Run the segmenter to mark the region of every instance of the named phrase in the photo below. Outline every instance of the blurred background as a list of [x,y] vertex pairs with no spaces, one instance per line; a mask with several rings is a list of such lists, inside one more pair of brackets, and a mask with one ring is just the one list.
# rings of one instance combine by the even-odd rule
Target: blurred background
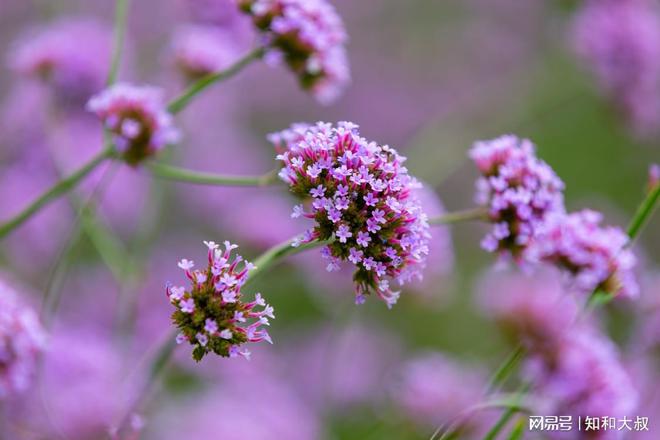
[[[178,184],[153,179],[144,169],[110,165],[95,172],[73,195],[54,202],[0,244],[1,275],[41,314],[51,339],[32,389],[2,407],[11,423],[4,427],[7,439],[107,439],[118,426],[120,438],[323,439],[429,439],[437,427],[477,401],[488,377],[513,347],[480,305],[480,296],[501,294],[481,281],[497,261],[478,245],[488,226],[470,223],[435,229],[425,280],[408,288],[392,311],[376,300],[355,307],[349,273],[328,274],[316,250],[289,259],[261,278],[247,293],[262,291],[278,315],[272,326],[273,347],[255,347],[252,361],[205,358],[199,365],[190,360],[189,346],[179,346],[159,385],[137,408],[133,404],[146,379],[142,372],[170,331],[171,307],[164,294],[164,282],[183,282],[175,263],[182,257],[201,261],[206,254],[201,240],[232,240],[248,259],[306,229],[306,222],[289,219],[294,200],[281,188],[232,189]],[[297,122],[349,120],[359,124],[362,136],[394,147],[407,157],[410,171],[434,189],[423,196],[429,214],[471,208],[477,172],[465,156],[473,141],[510,133],[530,138],[565,183],[567,209],[595,208],[605,213],[606,223],[625,227],[645,193],[649,164],[660,159],[657,138],[640,136],[631,130],[573,51],[571,28],[579,1],[455,0],[364,1],[332,0],[348,29],[352,83],[337,102],[324,107],[299,88],[289,72],[257,62],[237,77],[214,87],[175,119],[183,135],[181,144],[166,153],[167,160],[196,170],[238,174],[262,174],[277,166],[266,135]],[[88,97],[102,87],[110,60],[114,1],[0,0],[0,44],[3,56],[0,79],[0,219],[9,218],[57,180],[100,150],[102,142],[100,123],[83,108]],[[220,0],[131,1],[120,80],[162,86],[168,98],[176,96],[187,84],[176,64],[173,42],[178,31],[192,25],[219,26],[232,35],[232,49],[240,57],[254,41],[244,23]],[[639,276],[643,286],[641,300],[616,302],[598,313],[631,370],[638,367],[640,320],[656,316],[639,310],[660,302],[657,266],[660,258],[660,223],[655,218],[637,244]],[[60,33],[52,49],[74,54],[85,69],[55,85],[16,69],[12,61],[18,47],[45,31]],[[659,368],[649,367],[648,388],[657,394],[637,411],[660,424]],[[460,438],[479,438],[497,417],[496,410],[482,412]],[[96,218],[77,218],[76,206],[98,192]]]

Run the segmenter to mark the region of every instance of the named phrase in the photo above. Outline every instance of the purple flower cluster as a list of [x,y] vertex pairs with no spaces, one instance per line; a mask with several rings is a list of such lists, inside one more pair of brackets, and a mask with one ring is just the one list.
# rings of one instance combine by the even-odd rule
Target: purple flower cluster
[[177,142],[180,133],[172,126],[172,117],[165,109],[161,89],[147,86],[137,86],[126,83],[118,83],[91,98],[87,105],[88,110],[94,113],[100,118],[104,125],[112,134],[115,147],[127,163],[134,165],[157,152],[169,144]]
[[298,77],[303,88],[311,91],[320,102],[327,103],[335,100],[350,79],[347,57],[344,47],[347,41],[347,35],[342,21],[333,6],[325,0],[237,0],[239,8],[251,16],[256,27],[266,35],[266,43],[271,50],[266,54],[266,60],[274,64],[285,63]]
[[36,370],[37,357],[45,346],[45,334],[38,320],[36,313],[31,309],[20,303],[15,292],[11,287],[0,280],[0,399],[4,399],[13,394],[19,393],[27,389]]
[[230,37],[220,27],[200,25],[188,25],[180,28],[175,32],[172,43],[172,49],[174,61],[179,69],[189,78],[194,80],[204,76],[227,68],[236,58],[237,54]]
[[[242,259],[240,255],[232,257],[232,250],[238,247],[226,241],[224,251],[215,242],[204,242],[208,248],[208,267],[202,271],[193,269],[194,263],[183,258],[178,264],[192,284],[188,291],[183,287],[176,287],[168,284],[166,290],[168,297],[177,310],[172,314],[172,320],[181,331],[177,338],[177,344],[187,341],[194,346],[193,357],[197,362],[210,352],[226,357],[242,356],[249,359],[251,353],[240,346],[247,342],[272,341],[267,331],[260,327],[269,325],[269,318],[274,318],[274,309],[266,303],[258,292],[253,302],[243,302],[240,289],[247,282],[249,271],[254,269],[254,265]],[[262,307],[260,311],[256,310],[257,306]]]
[[553,216],[544,224],[535,243],[529,250],[529,258],[535,261],[543,261],[552,263],[571,274],[578,289],[587,292],[597,289],[616,295],[636,297],[639,289],[633,271],[636,261],[633,252],[626,247],[630,239],[620,228],[611,226],[604,227],[600,225],[603,216],[599,213],[588,209],[569,214]]
[[564,184],[549,166],[535,156],[535,148],[531,141],[511,135],[507,135],[488,141],[480,141],[475,143],[469,154],[482,175],[477,181],[476,203],[487,206],[489,219],[494,225],[492,231],[482,240],[482,246],[486,251],[508,253],[518,260],[533,240],[537,230],[549,215],[564,212],[563,194]]
[[647,0],[591,0],[585,2],[574,21],[574,45],[577,53],[592,70],[605,94],[623,111],[633,128],[641,134],[657,130],[660,124],[660,107],[657,103],[660,92],[660,14],[655,2]]
[[66,102],[71,101],[76,103],[83,102],[102,88],[108,71],[112,41],[112,34],[110,28],[92,19],[84,18],[57,21],[37,31],[28,34],[18,41],[10,55],[9,63],[13,70],[23,75],[43,79],[52,85],[57,97]]
[[316,221],[316,226],[305,234],[303,241],[335,239],[321,251],[328,260],[328,271],[338,270],[341,261],[349,260],[355,267],[356,303],[365,302],[365,295],[375,292],[391,307],[398,300],[399,292],[391,290],[389,278],[396,279],[401,285],[415,277],[420,278],[428,252],[429,228],[426,215],[422,211],[419,200],[411,194],[411,190],[419,186],[419,182],[411,176],[403,165],[405,159],[389,146],[383,146],[359,136],[358,127],[350,122],[339,122],[335,128],[331,124],[319,122],[315,125],[297,124],[282,132],[270,135],[269,139],[280,154],[276,157],[285,164],[280,173],[281,179],[287,183],[294,194],[307,202],[307,209],[302,204],[295,207],[291,217],[307,217]]
[[535,392],[547,403],[544,411],[557,415],[565,415],[598,417],[602,416],[615,417],[630,416],[637,406],[638,395],[630,376],[622,364],[617,349],[611,341],[597,332],[586,329],[574,331],[562,340],[562,345],[553,357],[541,356],[531,356],[524,366],[524,375],[533,383]]

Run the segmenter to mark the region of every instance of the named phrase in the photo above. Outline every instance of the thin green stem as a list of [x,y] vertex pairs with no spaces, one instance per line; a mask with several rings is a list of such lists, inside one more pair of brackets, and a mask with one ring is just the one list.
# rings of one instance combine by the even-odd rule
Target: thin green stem
[[209,74],[193,84],[178,97],[171,101],[168,106],[168,111],[174,115],[184,109],[190,102],[193,98],[209,87],[218,82],[223,81],[235,75],[252,62],[262,57],[265,52],[265,48],[259,47],[254,49],[225,70]]
[[477,208],[453,212],[447,213],[429,218],[428,223],[432,225],[452,224],[466,221],[479,220],[487,220],[487,210],[482,207]]
[[26,221],[43,207],[57,198],[71,190],[81,181],[102,163],[113,155],[113,149],[105,149],[86,164],[69,176],[59,181],[22,211],[11,219],[0,226],[0,240],[6,237],[7,235]]
[[529,384],[523,384],[520,389],[513,398],[513,404],[506,409],[497,422],[485,436],[483,440],[494,440],[506,425],[513,417],[516,413],[520,412],[520,402],[526,393],[529,388]]
[[231,186],[256,186],[258,187],[271,185],[277,182],[277,171],[272,171],[260,176],[236,176],[194,171],[157,162],[151,162],[147,166],[154,176],[164,179],[195,184],[204,185]]
[[660,199],[660,183],[650,190],[647,196],[639,206],[633,218],[628,227],[627,232],[630,239],[630,246],[639,235],[646,223],[648,222],[657,206]]
[[525,429],[525,420],[526,419],[522,418],[518,420],[518,421],[507,438],[507,440],[519,440],[523,438]]
[[487,394],[494,392],[506,379],[517,366],[523,358],[525,354],[525,349],[520,343],[507,357],[504,361],[498,368],[491,378],[487,388]]
[[121,61],[121,56],[124,44],[127,24],[128,10],[128,0],[116,0],[116,4],[114,26],[114,35],[113,50],[110,67],[107,79],[107,85],[110,86],[116,81]]

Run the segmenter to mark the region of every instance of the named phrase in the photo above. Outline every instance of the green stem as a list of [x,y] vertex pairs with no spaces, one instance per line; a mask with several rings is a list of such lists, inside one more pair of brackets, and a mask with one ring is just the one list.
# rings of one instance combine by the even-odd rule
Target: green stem
[[265,48],[258,47],[247,54],[225,70],[209,74],[199,80],[192,85],[178,97],[171,101],[168,106],[168,111],[174,115],[184,109],[194,97],[215,83],[225,80],[233,76],[239,72],[253,61],[261,58],[265,52]]
[[521,361],[525,354],[525,350],[523,346],[519,344],[507,357],[493,375],[487,387],[487,394],[494,392],[506,379]]
[[507,440],[519,440],[523,438],[525,429],[525,419],[521,418],[515,425],[508,437]]
[[482,207],[477,208],[453,212],[431,217],[428,221],[430,225],[437,225],[457,223],[465,221],[478,220],[487,220],[487,210]]
[[516,413],[520,412],[520,401],[527,391],[529,387],[529,384],[523,384],[520,389],[513,398],[513,404],[507,408],[495,425],[491,429],[485,436],[483,440],[494,440],[501,431]]
[[639,206],[627,230],[627,233],[630,238],[630,246],[639,235],[641,231],[652,215],[660,199],[660,183],[650,190],[647,196]]
[[108,72],[107,85],[110,86],[116,81],[121,60],[121,55],[123,48],[127,24],[128,0],[117,0],[116,3],[114,27],[114,35],[113,50],[109,73]]
[[277,172],[273,171],[260,176],[236,176],[194,171],[157,162],[151,162],[147,166],[154,176],[164,179],[203,185],[232,186],[267,186],[277,182]]
[[113,149],[105,149],[86,164],[69,176],[59,181],[22,211],[11,219],[0,226],[0,239],[4,238],[12,231],[21,225],[37,212],[43,207],[52,201],[71,190],[82,180],[102,163],[113,155]]

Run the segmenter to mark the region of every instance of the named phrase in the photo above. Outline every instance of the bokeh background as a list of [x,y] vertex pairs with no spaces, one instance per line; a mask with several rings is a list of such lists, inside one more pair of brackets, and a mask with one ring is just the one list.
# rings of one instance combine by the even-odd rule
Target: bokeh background
[[[330,276],[316,251],[286,260],[252,286],[274,305],[277,317],[271,329],[275,345],[255,348],[252,362],[208,358],[198,365],[189,359],[189,347],[178,347],[161,383],[136,410],[129,403],[145,381],[142,371],[170,330],[170,307],[162,289],[166,281],[180,282],[179,258],[204,259],[202,240],[232,240],[248,259],[306,229],[305,223],[289,219],[293,201],[282,188],[232,189],[176,184],[153,179],[144,169],[110,166],[94,174],[74,195],[55,202],[0,244],[1,274],[24,292],[35,309],[45,308],[51,341],[34,389],[6,408],[12,422],[3,438],[108,438],[108,429],[126,422],[145,439],[193,438],[252,439],[427,439],[460,401],[471,402],[513,345],[479,309],[479,282],[496,261],[478,246],[487,226],[471,223],[436,229],[426,280],[406,290],[392,311],[376,300],[354,306],[349,273]],[[625,226],[643,197],[649,164],[660,159],[657,139],[641,139],[630,132],[572,51],[570,25],[578,2],[494,0],[332,0],[348,29],[352,84],[336,103],[322,107],[298,87],[288,72],[257,63],[238,76],[215,87],[175,119],[184,139],[166,159],[202,171],[257,175],[277,166],[265,135],[299,121],[354,121],[366,137],[393,146],[409,157],[408,168],[437,194],[427,194],[429,211],[471,208],[476,172],[465,156],[473,141],[511,132],[534,140],[541,156],[565,182],[568,210],[591,207],[605,212],[607,223]],[[102,147],[100,126],[84,109],[85,96],[58,96],[49,85],[11,70],[11,51],[34,31],[64,20],[87,20],[94,30],[61,44],[78,44],[82,53],[91,49],[100,72],[108,66],[114,4],[109,1],[0,0],[0,135],[0,218],[7,218]],[[177,28],[209,17],[192,14],[186,0],[132,1],[120,80],[160,85],[173,98],[186,84],[172,62],[171,43]],[[654,220],[637,244],[640,279],[656,280],[644,283],[643,301],[659,300],[660,222]],[[640,304],[623,300],[599,313],[625,355],[631,352]],[[98,218],[87,225],[96,235],[81,234],[75,207],[98,190]],[[639,410],[660,424],[658,398]],[[227,27],[240,36],[242,26],[221,15]],[[237,53],[249,48],[250,38],[236,38]],[[487,424],[497,413],[479,415]],[[657,369],[650,389],[658,390]],[[425,398],[436,411],[420,406]],[[422,382],[410,385],[411,374]]]

